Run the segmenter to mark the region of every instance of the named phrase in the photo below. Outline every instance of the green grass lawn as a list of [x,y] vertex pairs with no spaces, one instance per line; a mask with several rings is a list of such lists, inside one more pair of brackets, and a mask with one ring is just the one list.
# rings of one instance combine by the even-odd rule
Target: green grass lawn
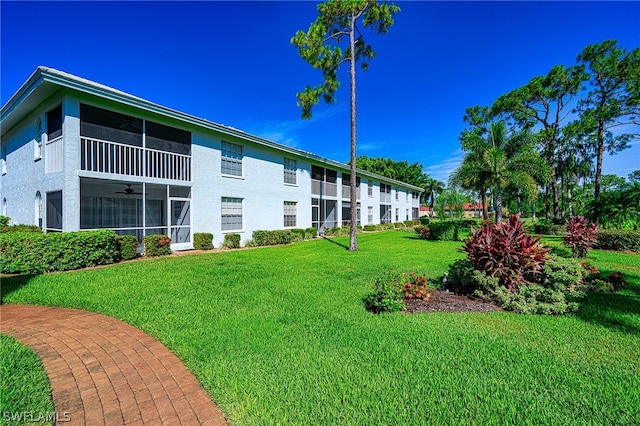
[[462,256],[460,243],[423,241],[408,233],[390,231],[359,236],[360,252],[347,252],[348,237],[304,242],[286,246],[147,260],[92,270],[2,279],[3,303],[33,303],[86,309],[117,317],[153,335],[175,352],[198,378],[231,423],[240,425],[293,424],[427,424],[431,425],[488,424],[640,424],[640,255],[592,251],[589,260],[603,270],[623,270],[629,282],[621,293],[591,295],[577,315],[559,317],[527,316],[508,313],[456,314],[389,314],[376,316],[365,311],[362,302],[377,275],[389,269],[425,274],[430,278],[441,276],[453,260]]
[[31,424],[31,420],[38,420],[39,424],[53,424],[50,420],[39,421],[41,419],[49,419],[55,416],[50,385],[45,371],[40,360],[34,351],[8,336],[0,334],[0,424],[13,425]]

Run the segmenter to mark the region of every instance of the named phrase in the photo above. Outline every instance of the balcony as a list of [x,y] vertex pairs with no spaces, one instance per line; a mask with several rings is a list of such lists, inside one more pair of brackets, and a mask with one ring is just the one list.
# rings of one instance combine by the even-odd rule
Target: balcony
[[[348,186],[342,185],[342,198],[345,199],[350,199],[350,186]],[[360,200],[361,197],[360,196],[361,192],[360,187],[359,185],[356,189],[356,194],[357,200]]]
[[178,181],[191,181],[191,156],[187,155],[152,149],[85,137],[80,137],[81,170],[109,174],[173,180]]
[[312,183],[312,194],[315,195],[328,196],[333,197],[337,197],[337,184],[335,183],[326,182],[314,179],[310,182]]

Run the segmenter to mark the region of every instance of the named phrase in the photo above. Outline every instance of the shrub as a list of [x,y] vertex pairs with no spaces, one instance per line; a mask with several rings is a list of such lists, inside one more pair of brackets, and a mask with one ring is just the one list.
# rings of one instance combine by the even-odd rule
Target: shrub
[[294,240],[294,234],[289,230],[272,230],[270,231],[264,230],[253,231],[252,238],[257,246],[275,245],[288,244]]
[[70,270],[99,265],[115,263],[119,260],[121,252],[117,234],[110,230],[98,230],[96,231],[88,231],[57,233],[13,232],[0,234],[0,272],[7,273],[37,273]]
[[450,221],[443,221],[439,222],[435,222],[430,225],[430,239],[434,240],[445,241],[456,241],[459,239],[458,230],[458,226],[456,222]]
[[482,219],[473,219],[470,218],[466,219],[461,219],[457,221],[459,228],[465,229],[469,229],[476,228],[482,225]]
[[420,221],[418,220],[406,220],[402,223],[404,223],[405,227],[412,227],[421,225]]
[[137,238],[133,235],[118,235],[118,241],[120,246],[120,250],[121,260],[129,260],[133,259],[137,256],[138,242]]
[[238,234],[225,234],[223,244],[223,248],[228,249],[236,249],[240,247],[240,235]]
[[171,240],[169,236],[160,234],[151,234],[143,237],[144,253],[147,256],[158,256],[167,255],[171,253],[171,247],[170,249]]
[[541,272],[549,250],[545,248],[539,243],[541,237],[534,237],[527,234],[524,228],[524,224],[517,215],[513,215],[507,220],[495,225],[485,225],[472,232],[471,236],[465,240],[463,250],[474,267],[485,274],[499,279],[501,285],[506,287],[510,290],[515,290],[521,283],[532,283],[536,281],[536,276]]
[[7,216],[0,215],[0,228],[3,228],[9,226],[10,218]]
[[425,226],[420,225],[414,227],[414,231],[422,238],[425,239],[429,239],[430,237],[430,228]]
[[640,231],[628,230],[604,230],[600,229],[597,234],[597,248],[605,250],[609,250],[627,252],[640,252]]
[[419,221],[421,225],[429,225],[430,223],[430,218],[428,216],[424,216],[419,218]]
[[193,238],[194,250],[209,250],[213,249],[213,233],[194,233]]
[[626,283],[626,281],[623,274],[618,271],[610,272],[608,276],[604,276],[596,267],[584,262],[580,262],[580,264],[585,270],[587,275],[585,279],[585,282],[590,291],[599,292],[615,292],[621,289]]
[[292,241],[296,242],[305,240],[307,238],[305,237],[306,233],[305,230],[300,228],[293,228],[295,229],[290,229],[290,231],[292,235]]
[[36,225],[16,224],[18,225],[6,226],[0,228],[0,233],[9,232],[35,232],[40,233],[43,231]]
[[582,216],[573,216],[568,220],[566,227],[566,232],[563,239],[564,245],[570,247],[572,251],[573,257],[581,258],[586,257],[588,250],[596,244],[597,238],[598,224],[590,223],[589,220]]
[[431,298],[431,294],[427,290],[427,280],[426,276],[421,276],[411,272],[409,275],[403,274],[403,283],[407,279],[402,288],[404,296],[408,299],[417,299],[427,301]]
[[402,222],[396,222],[392,224],[395,229],[399,229],[404,227],[404,223]]
[[392,271],[388,271],[377,278],[374,283],[374,291],[365,297],[363,301],[366,309],[374,313],[395,312],[401,311],[405,308],[402,288],[404,284],[402,280],[402,274]]
[[551,235],[555,235],[559,236],[564,234],[566,230],[566,224],[557,224],[545,219],[537,221],[533,226],[533,232],[536,234]]
[[373,224],[366,224],[368,225],[364,225],[364,231],[370,232],[371,231],[375,231],[377,230],[377,226]]
[[316,238],[318,234],[318,230],[314,227],[310,227],[305,229],[305,238],[307,239],[311,239]]
[[466,259],[459,259],[449,266],[446,288],[457,294],[471,294],[475,291],[480,288],[479,282],[484,274],[477,270],[469,260],[465,258]]

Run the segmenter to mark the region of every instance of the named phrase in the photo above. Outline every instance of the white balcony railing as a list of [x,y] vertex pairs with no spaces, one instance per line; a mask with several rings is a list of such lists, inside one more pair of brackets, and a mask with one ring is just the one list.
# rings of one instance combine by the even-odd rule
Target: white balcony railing
[[63,165],[63,138],[60,134],[58,137],[46,141],[45,146],[45,173],[48,173],[62,171]]
[[[350,186],[348,186],[342,185],[342,198],[345,199],[350,199]],[[359,185],[356,189],[356,194],[357,200],[360,200],[361,189]]]
[[81,170],[112,174],[186,181],[191,181],[191,156],[129,145],[89,138],[81,138]]
[[325,182],[313,179],[312,180],[312,194],[317,195],[329,196],[333,197],[337,197],[337,184],[333,183]]

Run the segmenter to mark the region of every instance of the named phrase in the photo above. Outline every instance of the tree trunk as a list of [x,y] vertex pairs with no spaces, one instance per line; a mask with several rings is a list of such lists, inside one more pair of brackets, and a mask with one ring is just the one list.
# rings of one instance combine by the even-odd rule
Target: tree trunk
[[486,221],[489,219],[488,212],[488,206],[486,193],[486,189],[483,189],[482,192],[482,200],[483,216],[483,220]]
[[553,219],[560,219],[558,188],[557,179],[555,164],[551,162],[551,181],[553,200]]
[[502,220],[502,195],[500,190],[496,191],[494,196],[495,208],[495,222],[496,224],[501,222]]
[[605,146],[604,141],[604,127],[602,123],[599,123],[598,129],[597,142],[597,154],[595,176],[594,195],[594,199],[597,200],[600,198],[601,184],[602,164]]
[[349,251],[358,251],[357,234],[357,187],[356,164],[356,80],[355,76],[356,71],[355,66],[355,28],[356,16],[352,15],[351,20],[350,35],[350,86],[351,90],[350,109],[351,134],[350,153],[350,171],[351,175],[350,188],[350,202],[351,206],[350,213],[350,240]]

